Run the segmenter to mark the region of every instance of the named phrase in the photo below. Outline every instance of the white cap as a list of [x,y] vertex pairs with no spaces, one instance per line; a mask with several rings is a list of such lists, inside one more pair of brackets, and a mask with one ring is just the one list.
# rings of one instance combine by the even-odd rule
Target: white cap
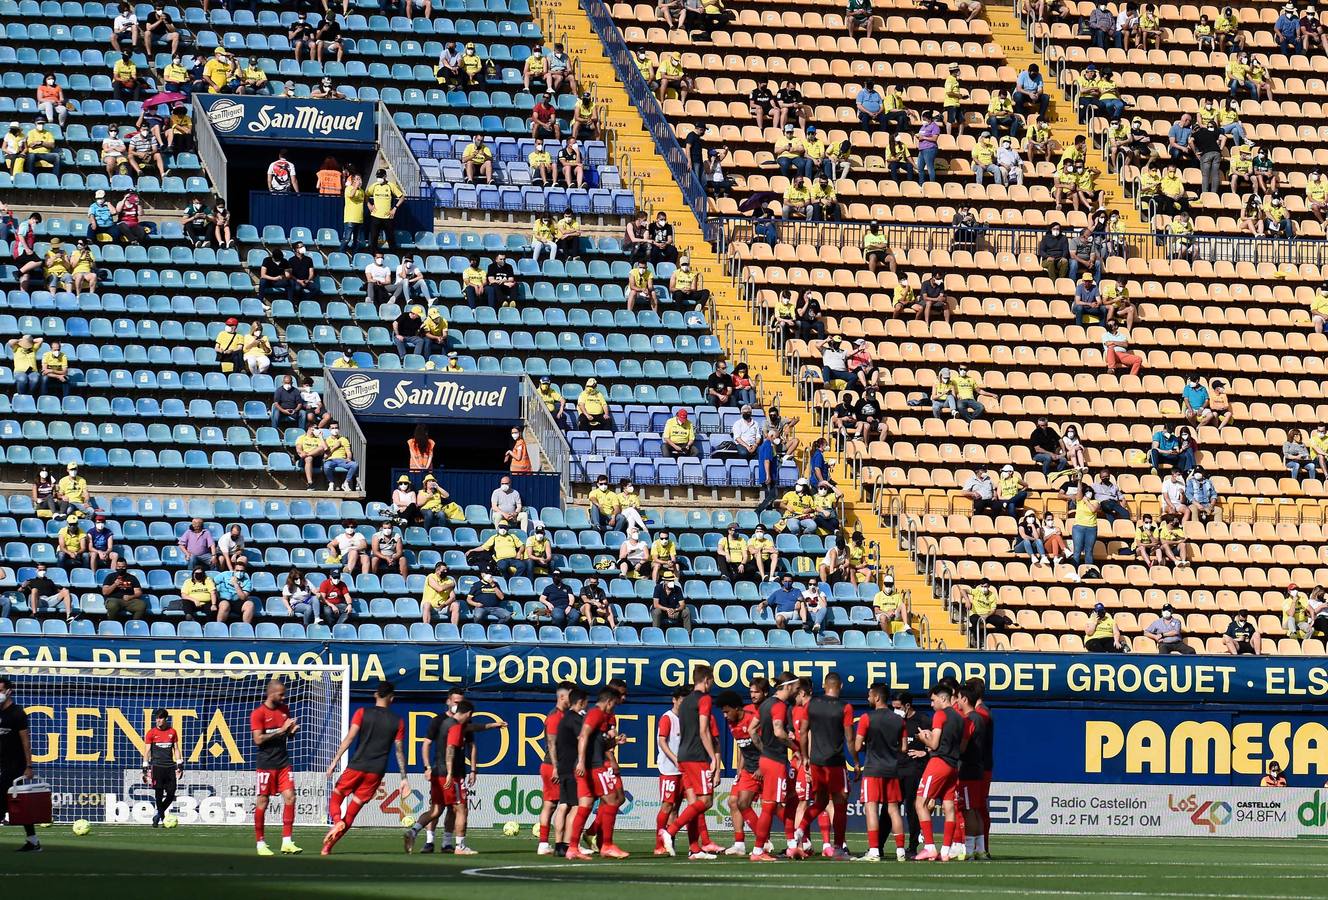
[[1010,464],[1005,464],[1001,469],[1002,474],[1006,473],[1010,473],[1014,472],[1014,467]]
[[100,200],[105,199],[106,195],[105,190],[98,189],[94,195],[95,199]]

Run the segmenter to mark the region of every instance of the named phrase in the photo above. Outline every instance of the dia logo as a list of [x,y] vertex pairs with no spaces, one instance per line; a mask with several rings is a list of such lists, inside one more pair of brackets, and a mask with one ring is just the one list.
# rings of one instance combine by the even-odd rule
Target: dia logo
[[524,790],[518,789],[517,780],[514,776],[506,787],[498,791],[494,796],[494,809],[496,814],[505,816],[510,815],[538,815],[543,810],[543,793],[541,789]]

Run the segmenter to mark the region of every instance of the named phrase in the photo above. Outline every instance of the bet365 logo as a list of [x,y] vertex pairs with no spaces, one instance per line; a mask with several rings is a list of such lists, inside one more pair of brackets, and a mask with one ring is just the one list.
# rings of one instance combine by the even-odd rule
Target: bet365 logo
[[1189,813],[1190,821],[1197,826],[1206,828],[1210,834],[1216,832],[1218,828],[1230,822],[1232,818],[1232,807],[1224,801],[1199,800],[1195,794],[1179,798],[1168,794],[1168,805],[1172,812]]

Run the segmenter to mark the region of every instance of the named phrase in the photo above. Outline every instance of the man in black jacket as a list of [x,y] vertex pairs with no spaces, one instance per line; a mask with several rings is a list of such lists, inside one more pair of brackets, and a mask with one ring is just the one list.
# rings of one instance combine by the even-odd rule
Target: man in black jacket
[[919,783],[927,761],[928,751],[918,738],[919,733],[932,727],[929,718],[914,707],[911,694],[905,691],[898,691],[894,696],[892,706],[904,720],[909,741],[906,757],[901,758],[898,768],[901,793],[904,799],[900,810],[907,816],[909,836],[907,854],[910,859],[916,855],[919,845],[921,824],[911,801],[917,794]]
[[1045,417],[1039,417],[1036,421],[1036,427],[1028,439],[1033,461],[1040,464],[1044,476],[1064,470],[1068,464],[1061,442],[1061,437],[1058,431],[1050,425]]

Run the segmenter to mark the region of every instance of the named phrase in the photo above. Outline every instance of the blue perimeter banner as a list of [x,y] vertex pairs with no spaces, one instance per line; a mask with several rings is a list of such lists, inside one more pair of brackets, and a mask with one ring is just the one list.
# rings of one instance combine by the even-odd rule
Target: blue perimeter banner
[[349,664],[356,690],[370,691],[379,679],[392,680],[401,691],[435,692],[458,684],[481,694],[547,696],[559,681],[569,680],[588,687],[602,686],[613,678],[624,678],[635,694],[663,698],[688,680],[692,665],[706,663],[715,668],[717,689],[743,689],[756,676],[774,677],[785,669],[817,680],[833,671],[842,676],[848,698],[861,700],[872,683],[884,682],[893,690],[909,690],[920,696],[940,677],[984,677],[993,702],[1051,703],[1060,702],[1163,705],[1227,704],[1247,708],[1270,705],[1291,707],[1321,704],[1328,693],[1328,660],[1290,657],[1219,657],[907,651],[717,649],[524,645],[492,646],[432,643],[276,641],[205,639],[200,640],[25,636],[0,641],[0,670],[5,660],[26,661],[184,662],[189,664],[236,663],[255,667],[322,663]]
[[240,141],[305,143],[326,142],[374,144],[378,138],[374,103],[340,100],[323,100],[232,95],[202,95],[199,99],[209,123],[223,143]]
[[338,369],[325,370],[358,420],[391,419],[467,421],[477,424],[510,424],[521,421],[521,378],[514,376],[462,374],[436,372]]

